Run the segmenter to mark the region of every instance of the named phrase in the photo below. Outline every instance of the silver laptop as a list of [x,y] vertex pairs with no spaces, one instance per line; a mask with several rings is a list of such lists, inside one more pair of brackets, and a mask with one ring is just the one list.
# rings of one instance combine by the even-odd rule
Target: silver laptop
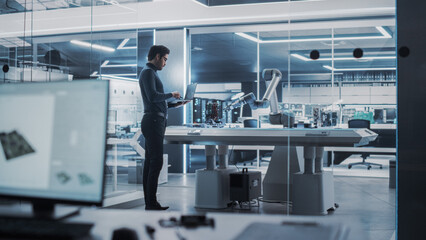
[[189,101],[193,100],[194,96],[196,91],[197,83],[193,83],[188,85],[186,90],[185,97],[184,99],[177,99],[171,102],[173,103],[177,103]]

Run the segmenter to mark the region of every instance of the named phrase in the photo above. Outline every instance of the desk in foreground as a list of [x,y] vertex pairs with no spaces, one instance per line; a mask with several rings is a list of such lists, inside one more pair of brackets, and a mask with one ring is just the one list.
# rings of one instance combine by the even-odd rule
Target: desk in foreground
[[[228,168],[227,157],[228,145],[270,145],[276,146],[263,183],[264,189],[264,199],[271,200],[293,200],[293,213],[300,214],[326,214],[327,210],[334,207],[334,187],[331,173],[322,171],[322,157],[325,146],[352,146],[365,145],[376,138],[377,134],[367,129],[285,129],[281,128],[273,129],[239,128],[192,128],[173,126],[167,128],[165,135],[166,143],[185,144],[195,144],[206,145],[206,155],[207,169],[197,171],[196,196],[196,207],[209,208],[225,208],[229,202],[229,185],[228,174],[236,170]],[[296,146],[303,146],[304,166],[304,172],[300,174],[299,161],[296,150]],[[218,157],[219,167],[215,168],[216,145],[219,145]],[[286,156],[291,156],[288,162]],[[290,192],[290,198],[286,192]],[[286,176],[288,171],[290,175]]]
[[[342,218],[336,217],[332,219],[319,217],[270,215],[229,213],[207,213],[206,217],[214,220],[214,228],[205,226],[201,226],[196,228],[173,227],[167,228],[159,226],[159,219],[168,220],[172,217],[179,220],[182,214],[178,212],[164,212],[152,211],[105,209],[98,210],[90,209],[83,209],[80,215],[67,220],[71,222],[91,222],[96,224],[92,229],[90,239],[112,239],[113,230],[125,227],[135,231],[139,239],[155,239],[160,240],[164,239],[171,240],[178,239],[197,240],[201,239],[206,240],[214,239],[229,240],[227,239],[239,240],[243,231],[247,231],[247,227],[254,223],[261,223],[255,226],[258,235],[263,235],[262,239],[279,239],[269,237],[268,232],[262,232],[264,229],[262,225],[269,225],[270,228],[275,225],[284,224],[290,228],[285,234],[286,239],[316,239],[320,240],[331,239],[348,240],[363,239],[367,239],[366,233],[361,228],[359,223],[356,219],[349,221],[348,217]],[[330,233],[341,233],[328,238],[322,238],[316,234],[315,226],[330,226],[326,231]],[[145,229],[146,224],[156,229],[152,238],[148,235]],[[305,237],[309,232],[316,235],[306,238],[292,238],[287,236],[297,236],[303,233]],[[260,239],[253,236],[245,239]]]
[[[135,231],[138,239],[175,240],[183,239],[192,240],[197,240],[201,239],[206,240],[215,239],[226,240],[230,239],[237,240],[243,239],[247,240],[251,239],[309,239],[324,240],[328,239],[341,240],[350,240],[367,239],[366,232],[362,230],[361,223],[358,218],[347,216],[342,217],[336,216],[330,218],[326,218],[311,216],[295,216],[271,215],[239,213],[207,213],[206,218],[214,220],[214,227],[208,226],[200,226],[195,228],[177,227],[161,227],[159,220],[170,220],[172,217],[179,221],[184,214],[179,212],[165,211],[149,211],[126,209],[99,209],[87,207],[80,208],[80,213],[61,221],[67,223],[93,223],[94,227],[91,229],[90,236],[81,239],[92,240],[108,240],[112,239],[114,229],[127,228]],[[32,209],[30,204],[23,202],[13,204],[0,204],[0,215],[8,216],[25,217],[31,216]],[[75,210],[76,206],[62,205],[57,205],[54,210],[61,216],[71,211]],[[279,238],[271,238],[271,232],[282,231],[279,229],[281,224],[287,227],[286,232]],[[146,230],[147,224],[156,230],[151,237]],[[242,234],[247,233],[247,230],[252,231],[256,230],[252,236],[241,238]],[[318,231],[329,233],[327,236],[334,236],[325,238],[318,235]],[[268,235],[265,229],[272,230]],[[292,236],[300,236],[302,234],[303,238],[297,238]],[[260,238],[256,236],[261,235],[263,236]]]

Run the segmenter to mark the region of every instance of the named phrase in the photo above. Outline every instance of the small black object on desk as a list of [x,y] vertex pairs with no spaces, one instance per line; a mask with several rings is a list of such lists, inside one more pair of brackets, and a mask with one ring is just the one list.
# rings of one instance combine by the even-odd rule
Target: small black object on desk
[[120,228],[115,230],[114,230],[112,238],[112,240],[137,240],[139,239],[137,234],[135,230],[128,228]]
[[187,228],[196,228],[200,226],[209,226],[213,228],[214,228],[215,224],[213,219],[210,219],[203,215],[182,215],[180,219],[180,225],[183,226]]
[[208,226],[212,228],[215,228],[215,223],[214,219],[210,218],[208,218],[204,215],[182,215],[179,220],[174,217],[172,217],[168,220],[164,219],[160,219],[159,222],[160,226],[163,227],[168,228],[173,227],[177,227],[181,226],[187,228],[196,228],[200,226]]
[[154,239],[155,228],[149,225],[145,225],[145,229],[147,233],[150,238],[150,239]]

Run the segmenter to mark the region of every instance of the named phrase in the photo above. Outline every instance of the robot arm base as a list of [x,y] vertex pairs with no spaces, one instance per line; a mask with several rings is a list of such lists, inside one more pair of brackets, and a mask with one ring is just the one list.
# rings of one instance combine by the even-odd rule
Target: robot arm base
[[269,116],[270,123],[274,125],[283,125],[283,127],[293,128],[295,120],[294,116],[292,114],[280,113],[270,113]]

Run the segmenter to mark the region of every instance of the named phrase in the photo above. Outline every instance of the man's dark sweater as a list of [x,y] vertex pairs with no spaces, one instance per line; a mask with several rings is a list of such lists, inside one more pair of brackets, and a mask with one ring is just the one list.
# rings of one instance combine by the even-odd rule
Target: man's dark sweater
[[165,94],[164,91],[163,85],[157,73],[157,68],[152,63],[147,63],[141,72],[139,80],[139,83],[144,105],[144,113],[153,112],[151,113],[160,112],[167,116],[167,107],[168,109],[166,99],[173,97],[172,93]]

